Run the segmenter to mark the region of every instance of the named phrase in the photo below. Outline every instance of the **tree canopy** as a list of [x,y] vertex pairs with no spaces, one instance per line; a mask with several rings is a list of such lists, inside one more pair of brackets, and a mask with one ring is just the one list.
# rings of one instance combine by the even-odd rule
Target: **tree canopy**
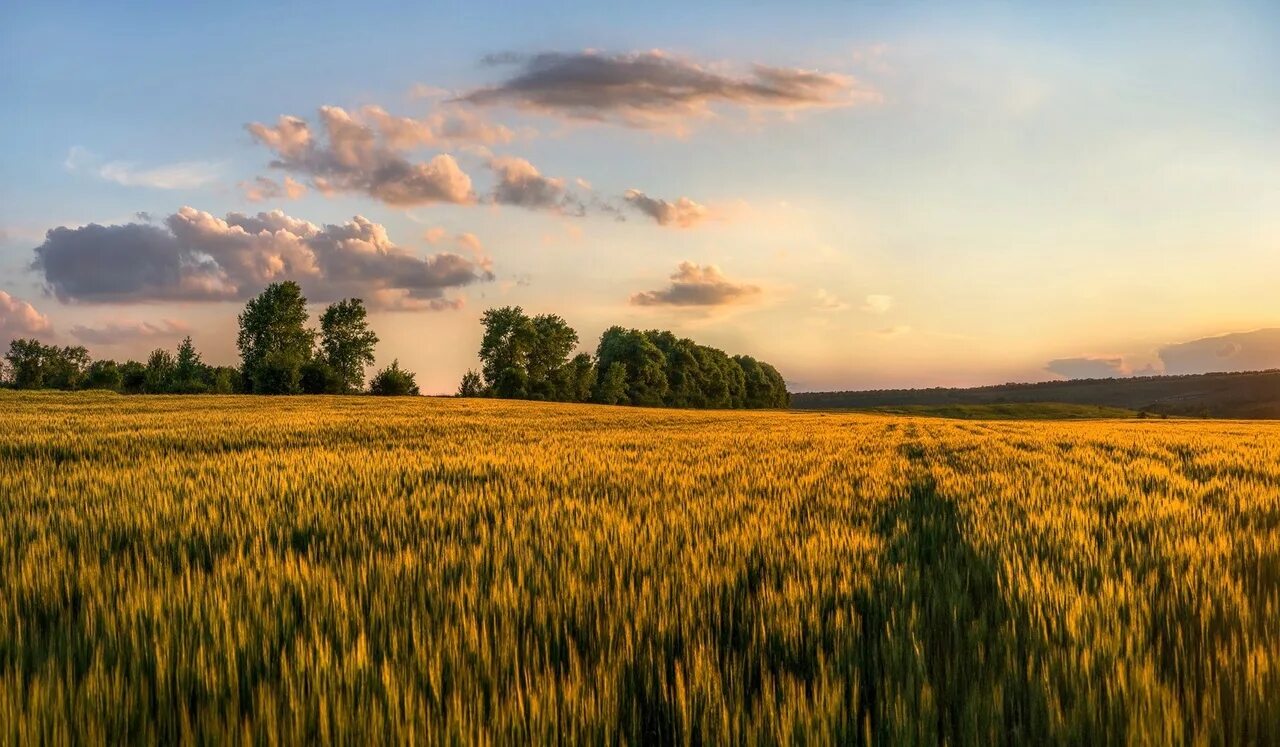
[[510,306],[488,310],[481,318],[484,332],[480,349],[481,373],[468,372],[459,388],[459,395],[692,408],[765,408],[788,407],[789,399],[784,380],[774,367],[747,356],[733,356],[663,330],[642,331],[614,325],[602,334],[594,357],[584,351],[573,356],[579,337],[559,315],[528,316],[520,307]]

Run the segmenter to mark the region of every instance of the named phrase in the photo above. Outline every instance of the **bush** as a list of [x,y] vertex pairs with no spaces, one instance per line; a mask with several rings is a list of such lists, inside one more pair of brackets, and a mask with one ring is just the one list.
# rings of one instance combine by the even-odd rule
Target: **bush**
[[390,366],[379,371],[372,380],[370,386],[370,394],[385,396],[400,396],[419,395],[419,390],[413,373],[400,368],[396,359]]
[[347,392],[347,386],[342,374],[327,362],[319,359],[313,359],[302,366],[300,377],[300,384],[303,394],[341,394]]

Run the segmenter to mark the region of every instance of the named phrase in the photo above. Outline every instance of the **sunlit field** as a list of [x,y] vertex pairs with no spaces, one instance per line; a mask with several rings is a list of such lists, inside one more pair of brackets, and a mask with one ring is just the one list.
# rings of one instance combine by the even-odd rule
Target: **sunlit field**
[[137,397],[0,393],[0,743],[230,741],[674,743],[816,742],[1259,743],[1280,736],[1280,424],[1167,420],[997,422],[810,412],[703,412],[420,398]]

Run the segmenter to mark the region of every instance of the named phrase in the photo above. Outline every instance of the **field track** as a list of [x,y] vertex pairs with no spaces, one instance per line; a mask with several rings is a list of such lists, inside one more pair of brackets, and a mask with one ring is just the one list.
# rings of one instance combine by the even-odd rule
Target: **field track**
[[678,411],[453,399],[182,397],[0,392],[0,743],[205,741],[770,743],[791,741],[901,743],[1267,743],[1280,735],[1280,423],[1188,420],[966,421],[873,414]]

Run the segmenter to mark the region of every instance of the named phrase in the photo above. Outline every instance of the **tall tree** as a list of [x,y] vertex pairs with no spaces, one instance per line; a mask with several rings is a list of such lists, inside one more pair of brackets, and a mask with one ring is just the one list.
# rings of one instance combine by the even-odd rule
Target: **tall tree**
[[299,285],[291,280],[271,284],[257,297],[249,301],[239,318],[240,327],[237,342],[242,361],[241,371],[248,391],[256,393],[291,394],[299,392],[301,368],[311,356],[315,333],[306,327],[306,300]]
[[487,386],[499,397],[520,398],[527,395],[529,357],[537,338],[537,331],[533,322],[518,305],[486,310],[481,321],[485,329],[479,353],[483,377]]
[[175,378],[175,364],[173,356],[166,350],[159,348],[152,352],[146,365],[144,391],[149,394],[159,394],[173,391]]
[[175,357],[170,388],[173,392],[184,393],[200,393],[207,390],[206,377],[207,366],[202,362],[201,355],[196,351],[190,336],[186,336],[179,346]]
[[21,389],[38,389],[44,387],[45,365],[47,357],[46,346],[36,339],[22,338],[12,340],[8,351],[5,356],[10,368],[10,379],[14,387]]
[[352,297],[327,306],[320,319],[321,336],[320,349],[322,358],[337,375],[342,391],[353,392],[363,388],[365,376],[365,367],[374,362],[374,348],[380,339],[368,327],[366,309],[361,299]]
[[551,400],[567,399],[566,393],[561,391],[561,370],[567,365],[570,355],[578,343],[578,335],[561,316],[553,314],[535,316],[531,321],[533,329],[533,340],[527,359],[527,374],[529,395],[535,398]]

